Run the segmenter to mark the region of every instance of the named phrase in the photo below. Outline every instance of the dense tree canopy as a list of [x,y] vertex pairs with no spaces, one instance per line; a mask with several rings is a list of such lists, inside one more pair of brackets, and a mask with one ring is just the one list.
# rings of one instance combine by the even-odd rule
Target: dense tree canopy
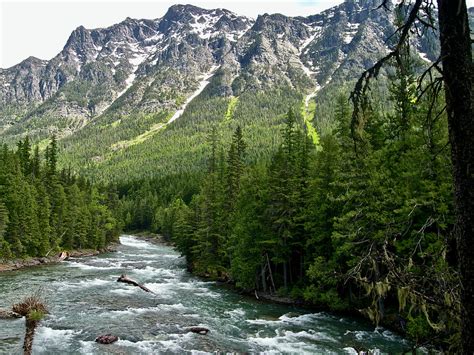
[[92,185],[86,181],[76,177],[68,170],[57,171],[58,152],[56,140],[54,136],[45,151],[44,159],[41,159],[38,147],[32,149],[28,136],[23,140],[18,142],[16,152],[3,146],[0,156],[0,258],[35,256],[44,256],[62,249],[103,248],[112,241],[116,240],[121,225],[114,217],[111,209],[115,195]]

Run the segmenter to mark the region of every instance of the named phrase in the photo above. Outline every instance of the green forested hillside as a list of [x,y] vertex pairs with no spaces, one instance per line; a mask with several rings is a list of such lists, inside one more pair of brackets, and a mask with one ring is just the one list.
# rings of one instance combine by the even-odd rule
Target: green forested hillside
[[224,139],[229,139],[233,131],[238,124],[245,126],[248,133],[248,158],[255,161],[274,152],[280,141],[278,135],[287,107],[294,107],[299,111],[303,104],[303,96],[298,92],[286,86],[278,87],[271,90],[259,92],[245,92],[237,97],[217,97],[212,95],[220,81],[216,80],[210,83],[196,99],[191,102],[181,117],[169,125],[165,124],[173,112],[163,112],[155,114],[134,114],[118,116],[112,112],[102,116],[71,137],[60,141],[61,148],[64,152],[61,163],[65,166],[69,166],[87,176],[107,182],[117,182],[132,181],[144,178],[155,178],[184,173],[199,172],[205,167],[207,140],[210,131],[215,127]]
[[16,150],[9,150],[5,144],[0,154],[0,258],[35,256],[44,256],[58,251],[84,248],[101,249],[117,238],[120,227],[119,221],[114,218],[112,210],[118,202],[117,195],[92,185],[85,180],[76,178],[68,169],[57,170],[58,151],[56,139],[53,137],[42,158],[37,146],[32,150],[29,138],[19,141]]

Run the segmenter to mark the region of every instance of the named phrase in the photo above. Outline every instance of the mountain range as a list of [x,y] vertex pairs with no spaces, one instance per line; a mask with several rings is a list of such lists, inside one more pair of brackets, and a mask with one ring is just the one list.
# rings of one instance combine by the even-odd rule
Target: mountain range
[[[338,91],[346,89],[360,74],[388,51],[394,40],[395,14],[379,7],[381,0],[347,0],[341,4],[317,14],[301,17],[290,17],[280,14],[263,14],[254,19],[238,15],[224,9],[204,9],[191,5],[173,5],[162,18],[151,20],[129,18],[108,28],[90,29],[79,27],[72,32],[62,51],[49,61],[31,57],[12,67],[0,70],[0,139],[10,145],[27,134],[43,148],[53,133],[58,137],[65,157],[63,162],[91,176],[118,180],[177,173],[201,168],[205,161],[206,141],[212,127],[216,127],[224,141],[237,125],[243,125],[251,156],[262,156],[278,145],[278,134],[284,116],[290,107],[301,113],[308,130],[322,131],[330,126],[333,108],[331,102]],[[435,60],[439,52],[437,33],[429,31],[420,37],[413,36],[411,42],[415,56],[421,63]]]

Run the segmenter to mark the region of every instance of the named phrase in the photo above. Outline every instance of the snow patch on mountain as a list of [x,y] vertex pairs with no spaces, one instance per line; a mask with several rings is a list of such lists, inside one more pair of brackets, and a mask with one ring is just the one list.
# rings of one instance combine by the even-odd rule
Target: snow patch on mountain
[[172,123],[174,121],[181,116],[184,112],[189,103],[201,93],[210,82],[210,79],[214,74],[219,67],[220,66],[213,66],[202,78],[200,82],[197,90],[189,97],[181,108],[169,119],[168,124]]
[[145,39],[144,42],[147,44],[153,44],[153,43],[161,41],[164,37],[164,34],[160,33],[158,33],[150,37]]
[[318,84],[317,84],[315,88],[310,94],[306,95],[305,100],[305,109],[308,109],[310,100],[314,98],[317,94],[321,88]]
[[210,14],[196,15],[191,13],[191,15],[194,19],[194,23],[190,24],[192,28],[191,33],[196,33],[202,39],[208,39],[212,37],[212,36],[216,34],[214,27],[217,22],[222,16],[214,16]]
[[304,50],[315,40],[317,36],[321,34],[321,31],[322,27],[318,26],[316,26],[312,28],[312,31],[314,31],[307,39],[302,42],[299,48],[299,54],[303,53]]
[[357,33],[360,25],[359,23],[350,23],[350,21],[347,25],[347,28],[343,35],[343,39],[344,43],[348,44],[351,43],[354,37]]
[[307,75],[310,79],[312,75],[317,74],[317,72],[312,70],[312,68],[310,67],[301,60],[300,59],[301,66],[306,75]]
[[133,84],[136,78],[136,71],[141,64],[146,61],[149,57],[153,55],[156,47],[152,46],[141,48],[138,43],[130,44],[131,49],[134,53],[134,56],[129,59],[129,63],[132,64],[132,69],[130,74],[125,81],[125,88],[118,94],[117,98],[123,95]]

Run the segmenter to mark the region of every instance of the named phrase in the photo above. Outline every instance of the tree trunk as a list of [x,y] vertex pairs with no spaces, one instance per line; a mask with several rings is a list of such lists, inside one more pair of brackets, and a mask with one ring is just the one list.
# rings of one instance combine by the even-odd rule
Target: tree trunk
[[472,99],[473,68],[469,25],[465,0],[438,0],[441,53],[442,59],[450,140],[452,151],[456,219],[455,232],[457,244],[459,268],[462,285],[461,297],[462,313],[461,327],[462,331],[462,354],[474,354],[474,323],[472,318],[474,314],[474,250],[472,246],[474,235],[474,121]]
[[299,274],[299,278],[301,282],[302,281],[304,277],[304,253],[302,250],[300,253]]
[[26,329],[23,348],[24,350],[24,354],[26,355],[30,355],[32,352],[32,348],[34,337],[35,332],[38,322],[39,321],[26,319]]
[[265,271],[266,269],[266,265],[261,265],[261,279],[263,292],[267,292],[266,275]]
[[[273,289],[274,292],[276,292],[275,284],[273,278],[272,270],[270,262],[268,255],[268,253],[266,253],[266,257],[269,273],[270,279]],[[270,291],[271,293],[271,288]]]

